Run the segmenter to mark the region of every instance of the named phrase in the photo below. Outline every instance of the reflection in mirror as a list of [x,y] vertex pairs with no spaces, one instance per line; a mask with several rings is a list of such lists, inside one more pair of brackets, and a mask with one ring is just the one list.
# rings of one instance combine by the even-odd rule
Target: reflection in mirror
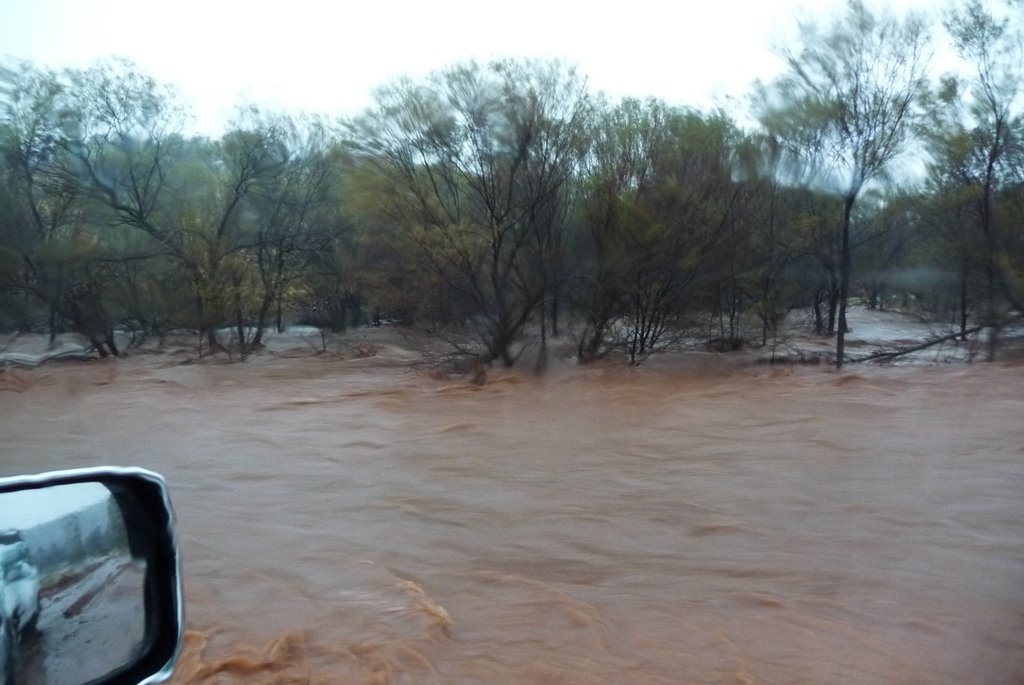
[[83,482],[0,494],[0,620],[3,624],[0,639],[0,683],[32,685],[80,684],[92,681],[135,661],[144,643],[146,607],[144,597],[145,559],[133,559],[119,501],[104,484]]

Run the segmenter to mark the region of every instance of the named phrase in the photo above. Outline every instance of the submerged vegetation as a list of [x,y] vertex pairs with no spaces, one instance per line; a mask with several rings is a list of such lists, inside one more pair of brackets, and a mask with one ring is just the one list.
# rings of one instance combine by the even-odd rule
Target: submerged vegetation
[[[958,328],[963,337],[984,328],[993,360],[1001,331],[1024,312],[1024,83],[1021,79],[1021,20],[974,0],[943,23],[971,75],[929,80],[928,58],[934,38],[923,19],[874,16],[855,0],[832,24],[800,26],[800,44],[783,54],[789,70],[774,83],[758,84],[753,101],[758,124],[748,129],[726,111],[700,111],[653,100],[612,101],[588,89],[584,76],[559,61],[507,60],[457,64],[420,81],[402,79],[378,89],[372,110],[344,121],[243,110],[219,139],[185,135],[186,111],[173,92],[128,63],[113,60],[86,70],[52,71],[26,64],[6,71],[0,109],[0,330],[78,332],[103,356],[121,354],[114,331],[127,331],[134,343],[184,328],[199,331],[205,352],[233,347],[244,356],[260,347],[265,329],[292,321],[334,330],[384,319],[459,335],[461,349],[483,361],[514,365],[526,344],[539,346],[541,364],[549,337],[570,335],[583,362],[617,351],[635,363],[685,337],[710,340],[721,349],[772,343],[788,310],[806,308],[816,334],[837,337],[836,364],[843,364],[846,303],[856,297],[871,308],[905,307]],[[902,159],[920,160],[922,183],[895,165]]]

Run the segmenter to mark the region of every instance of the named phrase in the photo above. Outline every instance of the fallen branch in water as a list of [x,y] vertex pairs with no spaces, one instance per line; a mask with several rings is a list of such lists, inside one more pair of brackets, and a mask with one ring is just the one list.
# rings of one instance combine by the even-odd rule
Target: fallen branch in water
[[938,337],[930,338],[924,342],[910,347],[900,348],[893,350],[883,350],[864,357],[852,358],[848,361],[855,363],[879,360],[890,361],[898,357],[920,351],[936,345],[944,343],[958,338],[976,334],[984,328],[983,326],[977,326],[963,331],[959,331]]

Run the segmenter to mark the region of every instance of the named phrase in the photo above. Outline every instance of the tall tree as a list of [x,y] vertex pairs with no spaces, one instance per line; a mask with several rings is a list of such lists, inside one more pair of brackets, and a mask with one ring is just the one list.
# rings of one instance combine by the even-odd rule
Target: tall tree
[[1024,94],[1024,83],[1021,66],[1024,55],[1020,22],[1014,24],[1009,16],[999,17],[978,0],[970,0],[961,10],[950,12],[944,24],[959,54],[974,71],[970,78],[945,77],[935,99],[927,135],[933,157],[931,168],[934,183],[967,200],[973,205],[976,225],[983,247],[981,267],[985,281],[985,307],[982,324],[989,328],[987,360],[995,359],[998,335],[1004,321],[1000,311],[1001,293],[1016,301],[1019,310],[1022,296],[1017,294],[996,206],[1000,192],[1011,184],[1024,142],[1024,111],[1019,98]]
[[[332,188],[337,182],[336,166],[330,159],[330,136],[323,122],[312,120],[297,122],[282,116],[266,117],[253,112],[249,130],[264,138],[264,145],[274,143],[278,161],[272,172],[264,175],[245,199],[245,219],[239,222],[244,259],[238,260],[235,279],[239,281],[248,277],[252,284],[252,307],[241,307],[244,293],[235,293],[234,323],[243,354],[260,345],[272,307],[277,306],[277,327],[281,328],[281,311],[287,288],[299,278],[312,250],[322,246],[321,226],[330,201]],[[245,333],[251,327],[251,336]]]
[[[643,102],[628,99],[604,112],[598,122],[588,166],[583,218],[588,230],[590,263],[576,292],[587,322],[578,346],[580,358],[587,361],[601,353],[609,336],[624,349],[634,364],[676,337],[685,328],[686,318],[698,311],[715,311],[723,326],[737,323],[739,308],[738,279],[743,227],[738,218],[744,186],[733,182],[733,160],[738,133],[733,121],[720,112],[706,115],[695,111],[673,108],[655,100]],[[738,335],[738,326],[729,325],[726,336]]]
[[585,186],[581,212],[585,233],[577,252],[586,252],[586,259],[574,289],[574,305],[584,316],[585,324],[579,336],[577,349],[579,360],[590,361],[603,354],[608,335],[616,319],[621,317],[628,291],[627,274],[631,260],[625,240],[641,219],[636,208],[639,198],[653,182],[655,161],[669,139],[667,119],[670,111],[661,101],[626,99],[614,106],[602,103],[595,116],[589,136],[592,142],[584,172]]
[[783,142],[792,156],[801,161],[817,183],[835,190],[843,199],[840,238],[836,367],[843,366],[845,352],[846,312],[851,276],[850,226],[855,204],[867,185],[883,178],[893,161],[905,151],[917,112],[918,97],[925,91],[930,41],[924,20],[913,16],[901,20],[872,14],[860,0],[850,0],[845,14],[824,28],[813,22],[800,24],[797,46],[780,51],[788,71],[762,93],[762,123]]
[[308,234],[307,214],[326,188],[321,164],[318,168],[314,152],[322,157],[326,150],[313,150],[300,160],[297,129],[289,119],[265,116],[253,109],[245,110],[221,140],[184,139],[179,133],[184,117],[171,92],[126,62],[113,62],[71,75],[68,112],[62,119],[61,145],[67,154],[63,177],[107,209],[114,227],[124,227],[148,238],[152,246],[177,265],[189,287],[200,333],[212,350],[223,347],[216,334],[218,326],[231,324],[243,355],[259,341],[269,310],[281,295],[298,251],[296,241]]
[[423,83],[402,80],[377,92],[377,109],[348,125],[353,162],[367,193],[384,190],[390,195],[384,205],[365,204],[367,219],[389,224],[413,245],[449,293],[448,306],[461,309],[459,318],[473,323],[487,361],[498,359],[511,366],[518,354],[511,347],[549,295],[551,259],[557,242],[552,233],[561,230],[558,206],[580,155],[582,124],[590,103],[583,78],[557,61],[498,61],[483,65],[471,62],[437,73]]
[[57,74],[23,65],[5,74],[8,88],[0,108],[0,136],[6,180],[12,203],[5,213],[6,234],[3,241],[13,258],[7,285],[42,301],[48,308],[48,325],[52,343],[57,332],[69,289],[69,252],[62,248],[81,213],[81,196],[73,185],[64,183],[57,172],[62,154],[59,143],[61,101],[65,88]]

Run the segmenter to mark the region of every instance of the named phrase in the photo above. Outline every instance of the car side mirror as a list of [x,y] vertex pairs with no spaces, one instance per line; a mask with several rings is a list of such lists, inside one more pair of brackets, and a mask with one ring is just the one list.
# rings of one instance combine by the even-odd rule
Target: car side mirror
[[182,643],[182,608],[179,560],[174,533],[174,518],[165,481],[157,473],[135,468],[97,468],[55,472],[33,476],[0,479],[0,685],[111,685],[161,682],[170,677]]

